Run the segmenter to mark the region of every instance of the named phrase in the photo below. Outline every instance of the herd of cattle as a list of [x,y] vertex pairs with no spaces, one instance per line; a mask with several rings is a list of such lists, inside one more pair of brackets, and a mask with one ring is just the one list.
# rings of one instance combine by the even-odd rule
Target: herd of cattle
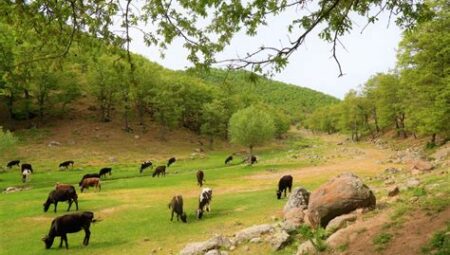
[[[64,241],[66,249],[68,248],[67,234],[77,232],[83,229],[85,232],[84,245],[88,245],[90,236],[90,224],[100,220],[94,218],[93,212],[86,211],[81,213],[68,214],[57,217],[52,221],[49,234],[42,238],[47,249],[51,248],[55,238],[59,236],[61,238],[59,247],[61,248]],[[75,187],[69,184],[56,183],[55,187],[49,194],[43,205],[45,213],[47,212],[51,204],[54,204],[54,212],[56,212],[58,202],[63,202],[67,201],[69,205],[67,209],[68,212],[74,202],[78,211],[78,196]],[[101,189],[101,178],[108,174],[112,175],[112,168],[103,168],[97,173],[85,174],[81,179],[79,183],[80,191],[82,192],[90,187],[95,187],[99,192]],[[170,220],[173,221],[174,213],[178,222],[181,218],[182,222],[187,223],[187,216],[183,208],[183,198],[180,194],[173,197],[168,206],[171,211],[171,216]],[[212,199],[212,188],[203,188],[200,194],[198,208],[196,212],[197,219],[201,219],[205,211],[209,213]],[[7,168],[11,168],[14,166],[20,167],[22,176],[22,182],[30,181],[30,177],[33,170],[31,164],[26,163],[20,164],[20,160],[13,160],[7,164]],[[277,198],[281,199],[283,191],[285,198],[287,190],[291,191],[293,179],[291,175],[285,175],[279,180],[277,194]],[[167,165],[163,165],[157,166],[153,172],[152,176],[165,176],[167,167],[170,167],[177,159],[173,157],[168,160]],[[202,188],[205,175],[203,171],[199,170],[196,173],[197,184]],[[142,174],[146,168],[153,168],[153,163],[150,161],[144,161],[141,165],[139,172]],[[59,168],[66,168],[73,167],[75,161],[66,161],[59,164]],[[257,158],[253,155],[241,162],[242,163],[246,161],[252,165],[257,162]],[[233,156],[228,156],[225,161],[226,166],[233,160]]]

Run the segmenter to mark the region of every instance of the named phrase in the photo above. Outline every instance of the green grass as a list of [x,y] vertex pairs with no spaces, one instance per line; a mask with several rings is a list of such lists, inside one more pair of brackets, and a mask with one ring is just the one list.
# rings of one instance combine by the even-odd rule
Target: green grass
[[[231,234],[247,226],[270,222],[271,216],[279,214],[286,200],[276,200],[275,191],[278,179],[254,178],[256,175],[296,169],[313,164],[308,160],[294,159],[289,154],[308,152],[320,153],[320,148],[311,146],[298,150],[289,142],[281,145],[264,148],[257,152],[261,162],[253,166],[234,164],[230,166],[224,166],[223,161],[229,152],[219,151],[209,152],[206,159],[191,159],[186,155],[169,168],[166,178],[151,178],[151,170],[139,174],[138,165],[131,162],[112,163],[113,173],[102,181],[102,191],[96,192],[92,189],[84,193],[78,192],[80,211],[90,210],[102,221],[92,226],[91,242],[87,248],[82,246],[83,233],[69,234],[69,242],[70,254],[92,254],[100,252],[106,254],[148,254],[154,249],[162,248],[161,254],[177,253],[187,242],[204,240],[216,233]],[[66,213],[67,203],[58,203],[58,213],[53,213],[53,204],[47,213],[43,212],[42,204],[56,182],[67,183],[77,185],[81,176],[87,173],[97,172],[103,166],[85,161],[76,164],[73,169],[57,170],[56,166],[58,161],[51,157],[43,157],[39,160],[32,161],[35,171],[29,183],[22,185],[18,168],[0,173],[0,189],[15,186],[31,188],[20,192],[0,194],[0,254],[57,254],[66,253],[65,249],[58,249],[59,237],[50,251],[44,250],[44,243],[39,239],[47,233],[53,218]],[[201,220],[194,219],[200,189],[196,184],[195,173],[199,168],[205,172],[206,186],[213,189],[212,211]],[[185,202],[184,207],[188,215],[188,225],[177,222],[170,222],[170,212],[167,206],[171,198],[178,194],[183,195]],[[311,189],[316,187],[330,177],[325,175],[308,183],[302,181],[301,185]],[[49,148],[41,155],[46,155],[56,148]],[[310,138],[306,143],[315,143]],[[40,155],[31,155],[36,159]]]
[[393,237],[393,235],[389,233],[382,232],[375,236],[373,240],[373,244],[375,245],[375,249],[376,251],[380,251],[386,248],[387,245],[389,244]]
[[450,222],[447,222],[446,227],[446,229],[436,232],[426,245],[423,246],[421,250],[422,250],[423,255],[424,254],[445,255],[450,254]]

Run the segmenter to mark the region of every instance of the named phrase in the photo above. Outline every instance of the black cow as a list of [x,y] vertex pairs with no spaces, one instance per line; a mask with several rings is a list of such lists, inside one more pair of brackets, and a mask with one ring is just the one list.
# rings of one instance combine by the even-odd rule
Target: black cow
[[288,188],[290,193],[291,191],[293,181],[293,177],[290,175],[286,175],[282,177],[281,177],[278,184],[277,197],[279,199],[281,199],[281,196],[284,190],[284,195],[286,198],[286,192]]
[[164,176],[165,176],[166,172],[166,166],[162,165],[157,167],[156,168],[153,173],[152,176],[153,177],[158,176],[158,178],[160,174]]
[[70,166],[73,167],[74,161],[70,160],[69,161],[65,161],[59,164],[59,168],[64,168],[62,167],[67,168]]
[[179,196],[174,196],[168,206],[169,206],[169,209],[171,209],[171,219],[169,220],[173,221],[174,212],[175,214],[176,212],[177,220],[178,222],[181,217],[182,222],[187,223],[187,218],[186,214],[183,210],[183,199],[181,195],[177,195]]
[[176,162],[176,158],[174,157],[173,157],[169,159],[167,164],[167,168],[168,167],[172,164]]
[[141,165],[140,169],[140,173],[142,173],[145,169],[150,167],[151,169],[153,166],[153,165],[151,161],[144,161]]
[[68,201],[69,205],[67,211],[69,211],[71,207],[73,202],[75,202],[76,208],[77,211],[78,209],[78,200],[77,202],[78,197],[75,189],[72,185],[70,188],[64,189],[56,189],[50,192],[46,201],[43,205],[44,207],[44,212],[47,212],[51,204],[54,204],[54,211],[56,214],[57,208],[58,201],[59,202]]
[[109,173],[110,176],[112,173],[112,168],[103,168],[99,171],[99,175],[100,177],[104,176]]
[[257,163],[257,159],[256,156],[252,155],[250,158],[250,164],[253,165],[255,163]]
[[28,169],[29,170],[32,172],[33,172],[32,165],[27,163],[25,163],[21,165],[21,172],[23,172]]
[[204,178],[204,172],[202,170],[198,170],[196,174],[198,185],[201,187],[202,186],[204,181],[205,181]]
[[14,161],[9,161],[11,162],[7,163],[7,168],[11,168],[16,165],[18,168],[20,165],[20,160],[12,160]]
[[233,156],[231,155],[227,157],[225,161],[225,165],[226,165],[233,160]]
[[66,249],[68,249],[68,244],[67,233],[74,233],[79,232],[82,228],[85,232],[85,236],[83,242],[86,247],[89,243],[90,233],[90,224],[94,223],[99,220],[93,219],[95,215],[91,212],[87,211],[81,213],[69,214],[57,217],[52,221],[50,229],[48,235],[42,238],[45,244],[46,249],[50,249],[54,241],[55,237],[59,236],[61,239],[59,247],[61,248],[64,240],[65,242]]

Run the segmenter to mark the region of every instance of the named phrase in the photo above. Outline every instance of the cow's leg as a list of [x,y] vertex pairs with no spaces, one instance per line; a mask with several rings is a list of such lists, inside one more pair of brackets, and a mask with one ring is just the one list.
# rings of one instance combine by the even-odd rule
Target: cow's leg
[[76,210],[78,211],[78,202],[76,198],[74,201],[76,206]]
[[63,234],[61,237],[61,239],[65,241],[66,250],[67,248],[68,250],[68,245],[67,234]]
[[55,201],[54,204],[55,205],[54,207],[54,211],[56,214],[57,210],[57,203],[59,202]]
[[69,199],[68,201],[69,205],[67,211],[70,211],[71,206],[73,202],[72,199]]
[[89,243],[90,235],[90,233],[91,233],[89,229],[90,228],[86,228],[84,229],[85,231],[85,237],[83,243],[86,247]]
[[169,220],[173,221],[174,211],[172,209],[171,215],[171,219]]
[[59,249],[60,248],[62,248],[63,240],[63,236],[61,236],[60,241]]

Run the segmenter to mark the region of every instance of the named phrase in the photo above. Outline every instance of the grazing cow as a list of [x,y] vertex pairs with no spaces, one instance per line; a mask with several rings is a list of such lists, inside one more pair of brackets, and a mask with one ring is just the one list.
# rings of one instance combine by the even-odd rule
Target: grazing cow
[[252,155],[250,158],[250,164],[253,165],[255,163],[257,163],[257,159],[256,156]]
[[151,161],[144,161],[141,165],[140,169],[140,173],[142,173],[145,169],[150,167],[151,169],[153,166],[153,165]]
[[47,212],[51,204],[54,204],[54,212],[56,213],[57,209],[57,205],[59,201],[60,202],[68,201],[69,205],[67,211],[69,211],[71,207],[73,202],[75,202],[76,208],[77,211],[78,209],[78,197],[75,189],[73,186],[69,185],[68,186],[62,185],[59,188],[57,183],[57,188],[49,193],[48,197],[45,203],[43,204],[44,208],[44,212]]
[[204,172],[202,170],[198,170],[196,174],[198,185],[201,187],[202,186],[204,181],[205,181],[204,178]]
[[157,167],[156,167],[152,175],[152,177],[158,176],[158,178],[160,174],[164,176],[165,176],[166,172],[166,166],[162,165]]
[[101,187],[100,178],[92,177],[90,178],[86,178],[82,181],[81,186],[81,191],[82,193],[84,189],[88,189],[90,187],[95,187],[99,192],[101,189]]
[[83,241],[83,245],[88,246],[91,232],[90,231],[90,224],[94,223],[99,220],[93,219],[95,215],[91,212],[83,212],[81,213],[69,214],[57,217],[52,221],[50,229],[48,235],[42,238],[45,244],[46,249],[50,249],[56,236],[61,237],[59,248],[61,248],[64,240],[65,242],[66,249],[68,249],[68,244],[67,233],[75,233],[83,229],[85,232],[85,236]]
[[14,161],[9,161],[11,162],[7,163],[7,168],[11,168],[16,165],[18,168],[20,165],[20,160],[12,160]]
[[225,165],[226,165],[233,160],[233,156],[231,155],[227,157],[225,161]]
[[87,178],[94,178],[92,177],[96,178],[100,178],[100,175],[97,173],[94,173],[90,174],[86,174],[84,175],[79,183],[80,188],[81,187],[83,180]]
[[22,171],[22,182],[24,183],[29,181],[30,180],[31,172],[32,174],[31,170],[27,169],[26,169]]
[[31,164],[30,164],[25,163],[21,165],[21,170],[22,172],[27,169],[31,171],[32,173],[33,171]]
[[59,168],[63,168],[63,167],[67,169],[69,166],[73,167],[74,161],[68,160],[70,161],[65,161],[59,164]]
[[197,218],[200,219],[201,219],[205,210],[205,208],[208,213],[210,210],[210,205],[212,198],[212,189],[210,188],[204,188],[201,193],[199,199],[199,205],[197,211]]
[[103,168],[99,171],[99,175],[100,177],[104,176],[109,173],[110,176],[112,173],[112,168]]
[[168,206],[169,206],[169,209],[171,209],[171,219],[169,220],[173,221],[174,212],[175,214],[176,212],[177,220],[178,222],[181,217],[182,222],[187,223],[187,218],[186,214],[183,210],[183,199],[181,195],[177,195],[179,196],[174,196]]
[[75,187],[74,186],[69,184],[65,184],[57,182],[55,185],[55,190],[68,190],[72,189],[75,190]]
[[277,197],[279,199],[281,199],[281,196],[284,191],[284,197],[288,196],[286,194],[286,192],[288,188],[290,193],[291,191],[293,181],[293,177],[290,175],[286,175],[282,177],[281,177],[278,184]]
[[174,157],[173,157],[169,159],[167,164],[167,168],[168,167],[174,163],[176,162],[176,158]]

